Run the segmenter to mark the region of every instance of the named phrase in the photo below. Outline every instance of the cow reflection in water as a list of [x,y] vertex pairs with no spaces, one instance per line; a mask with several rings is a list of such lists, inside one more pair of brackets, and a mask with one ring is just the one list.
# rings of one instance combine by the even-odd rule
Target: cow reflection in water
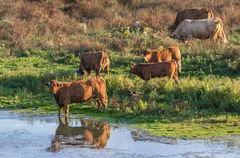
[[64,148],[76,147],[91,148],[101,149],[105,147],[110,136],[111,129],[109,125],[106,123],[102,123],[90,120],[81,120],[81,126],[70,126],[69,119],[70,118],[65,118],[65,122],[64,123],[61,117],[59,117],[59,125],[57,129],[54,137],[51,144],[50,150],[53,152],[57,152]]

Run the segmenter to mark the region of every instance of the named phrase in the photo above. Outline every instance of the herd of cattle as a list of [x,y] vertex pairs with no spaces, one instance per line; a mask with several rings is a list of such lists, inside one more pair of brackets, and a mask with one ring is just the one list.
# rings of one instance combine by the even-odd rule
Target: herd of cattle
[[[68,116],[69,110],[69,105],[72,103],[78,103],[87,101],[92,98],[96,99],[99,112],[103,104],[104,110],[107,110],[108,104],[107,92],[106,83],[102,77],[98,77],[101,71],[105,71],[109,75],[110,61],[108,52],[104,51],[99,51],[97,52],[86,53],[81,56],[81,60],[79,68],[77,72],[81,77],[86,73],[90,73],[92,70],[95,71],[97,77],[91,79],[72,82],[62,82],[55,80],[51,80],[47,85],[54,96],[56,102],[58,107],[59,112],[59,116],[63,108],[65,112],[65,116]],[[179,39],[184,41],[191,38],[205,39],[210,38],[214,43],[219,37],[225,43],[227,42],[225,34],[223,28],[223,23],[219,18],[215,18],[211,9],[205,8],[194,8],[180,11],[177,15],[174,24],[168,29],[172,32],[172,37]],[[149,49],[143,52],[144,60],[149,63],[132,64],[130,69],[130,73],[134,74],[146,81],[148,81],[152,78],[157,77],[164,77],[166,76],[170,79],[174,79],[177,84],[178,82],[178,73],[181,72],[181,56],[180,49],[176,46],[172,46],[162,50],[162,51]]]

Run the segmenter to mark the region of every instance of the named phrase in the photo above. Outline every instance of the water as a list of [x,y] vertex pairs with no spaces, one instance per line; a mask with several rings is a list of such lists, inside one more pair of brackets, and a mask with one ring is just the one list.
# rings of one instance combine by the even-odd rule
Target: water
[[71,116],[69,119],[59,118],[55,115],[51,116],[32,116],[28,114],[19,114],[7,112],[0,112],[0,158],[73,158],[77,157],[92,158],[96,158],[100,157],[107,158],[121,158],[129,157],[134,158],[157,157],[161,157],[165,158],[170,157],[179,158],[183,157],[192,158],[198,157],[223,158],[240,157],[240,137],[236,136],[223,139],[222,138],[211,140],[184,140],[178,139],[158,138],[149,136],[143,133],[130,128],[125,125],[111,124],[103,121],[97,122],[89,119],[85,119],[75,116]]

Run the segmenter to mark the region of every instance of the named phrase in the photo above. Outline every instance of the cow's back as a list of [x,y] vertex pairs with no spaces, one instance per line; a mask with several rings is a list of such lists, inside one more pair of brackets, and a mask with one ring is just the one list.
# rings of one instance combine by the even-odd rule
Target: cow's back
[[90,99],[91,99],[93,92],[92,86],[90,82],[87,79],[86,81],[82,80],[83,81],[71,82],[71,83],[68,88],[69,90],[70,95],[71,93],[71,101],[72,103],[76,103],[86,101]]
[[160,51],[156,50],[152,50],[151,53],[151,60],[150,58],[149,62],[161,62],[162,60],[162,56]]
[[171,46],[171,47],[166,48],[167,51],[171,53],[172,57],[172,59],[177,60],[175,61],[181,60],[181,55],[179,47],[175,46]]
[[214,15],[212,10],[208,8],[193,8],[189,9],[181,10],[181,11],[177,13],[177,15],[175,19],[175,21],[171,29],[173,31],[177,28],[179,24],[180,24],[186,19],[207,19],[214,18]]
[[216,19],[212,18],[214,19],[206,19],[194,20],[190,20],[192,21],[191,26],[192,24],[191,29],[191,33],[194,38],[203,39],[207,39],[211,37],[211,36],[214,32],[215,28],[217,24]]
[[185,10],[183,12],[183,16],[181,18],[182,21],[186,19],[206,19],[213,18],[212,11],[210,9],[206,8],[191,8],[193,9]]
[[94,69],[96,66],[100,65],[102,58],[102,56],[103,52],[97,52],[93,53],[86,53],[82,55],[81,60],[81,64],[83,64],[84,65],[86,69]]
[[91,80],[91,81],[93,85],[96,92],[97,93],[106,93],[106,84],[105,80],[101,77],[98,77]]
[[145,76],[149,74],[150,75],[152,76],[150,77],[158,77],[165,76],[168,70],[169,72],[173,66],[174,68],[175,66],[175,65],[174,61],[166,61],[164,62],[156,63],[142,64],[138,64],[136,65],[137,75],[144,77]]

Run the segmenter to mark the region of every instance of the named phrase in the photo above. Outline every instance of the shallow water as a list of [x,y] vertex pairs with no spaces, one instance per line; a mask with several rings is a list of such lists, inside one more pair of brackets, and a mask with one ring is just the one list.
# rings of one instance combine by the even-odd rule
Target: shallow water
[[0,112],[0,158],[69,158],[80,157],[93,158],[97,157],[112,158],[112,157],[116,158],[129,157],[133,158],[156,157],[173,157],[177,158],[186,157],[214,157],[221,158],[240,157],[240,137],[236,136],[223,139],[223,138],[208,140],[184,140],[178,139],[158,138],[149,136],[143,133],[130,128],[125,125],[114,124],[110,124],[106,122],[96,122],[89,119],[83,119],[78,116],[72,116],[68,119],[59,118],[55,115],[51,116],[32,116],[28,114],[19,114],[1,111]]

